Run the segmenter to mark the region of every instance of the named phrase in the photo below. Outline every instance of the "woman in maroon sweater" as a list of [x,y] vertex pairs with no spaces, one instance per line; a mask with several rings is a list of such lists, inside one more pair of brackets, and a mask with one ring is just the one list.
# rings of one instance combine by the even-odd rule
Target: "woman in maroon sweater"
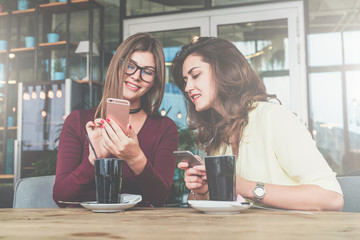
[[[89,145],[85,135],[87,133],[96,150],[98,158],[115,157],[124,160],[123,167],[123,174],[122,193],[142,194],[143,200],[140,205],[145,206],[162,206],[168,197],[176,165],[176,159],[172,152],[178,148],[178,136],[176,124],[167,117],[160,117],[157,113],[163,97],[165,82],[164,54],[160,43],[150,35],[145,33],[132,35],[120,45],[110,63],[106,78],[102,100],[97,108],[86,110],[75,110],[66,118],[60,137],[55,183],[53,193],[54,201],[61,207],[65,207],[57,201],[88,201],[96,199],[94,168],[95,158],[93,152],[89,150]],[[111,119],[105,117],[106,107],[106,101],[109,97],[129,100],[130,104],[130,110],[129,124],[124,133],[118,125]]]

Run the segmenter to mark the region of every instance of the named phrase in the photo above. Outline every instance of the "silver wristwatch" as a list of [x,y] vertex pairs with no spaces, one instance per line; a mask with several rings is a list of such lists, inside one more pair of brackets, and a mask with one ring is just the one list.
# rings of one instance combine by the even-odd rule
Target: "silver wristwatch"
[[257,182],[256,186],[253,191],[254,197],[254,199],[255,203],[260,204],[261,204],[262,201],[264,197],[266,192],[264,186],[265,185],[261,182]]

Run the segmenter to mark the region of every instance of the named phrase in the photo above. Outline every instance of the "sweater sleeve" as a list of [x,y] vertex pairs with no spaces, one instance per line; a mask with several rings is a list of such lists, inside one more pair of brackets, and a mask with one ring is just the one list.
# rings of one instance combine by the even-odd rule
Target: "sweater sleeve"
[[176,158],[172,151],[177,150],[178,146],[178,134],[177,127],[171,119],[167,118],[166,120],[167,124],[165,131],[162,131],[162,135],[155,151],[154,163],[150,165],[149,161],[148,161],[142,173],[135,177],[142,191],[143,198],[150,202],[154,206],[159,207],[164,205],[169,195],[172,182],[176,166]]
[[53,192],[53,200],[61,207],[65,207],[57,202],[60,200],[67,201],[76,201],[93,200],[95,195],[94,182],[94,166],[88,161],[88,147],[84,140],[83,131],[85,131],[84,126],[82,126],[81,112],[76,110],[67,117],[65,121],[61,132],[58,151],[56,173],[56,177]]

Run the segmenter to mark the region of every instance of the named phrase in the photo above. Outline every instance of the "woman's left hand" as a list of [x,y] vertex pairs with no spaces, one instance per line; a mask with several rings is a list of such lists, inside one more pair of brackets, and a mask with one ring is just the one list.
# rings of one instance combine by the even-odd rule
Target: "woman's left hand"
[[102,132],[104,144],[104,147],[115,156],[120,159],[126,161],[129,166],[135,174],[141,173],[145,166],[147,161],[146,158],[139,145],[137,135],[129,123],[126,130],[128,135],[127,136],[124,132],[117,124],[114,120],[108,118],[102,121],[103,125]]

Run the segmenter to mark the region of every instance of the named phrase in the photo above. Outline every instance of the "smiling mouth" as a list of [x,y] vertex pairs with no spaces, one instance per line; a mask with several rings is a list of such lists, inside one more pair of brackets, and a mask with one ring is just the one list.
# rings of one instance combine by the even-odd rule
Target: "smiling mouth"
[[129,82],[125,82],[129,87],[134,88],[140,89],[140,87]]
[[195,95],[191,95],[191,99],[194,101],[202,95],[199,94],[193,94]]

